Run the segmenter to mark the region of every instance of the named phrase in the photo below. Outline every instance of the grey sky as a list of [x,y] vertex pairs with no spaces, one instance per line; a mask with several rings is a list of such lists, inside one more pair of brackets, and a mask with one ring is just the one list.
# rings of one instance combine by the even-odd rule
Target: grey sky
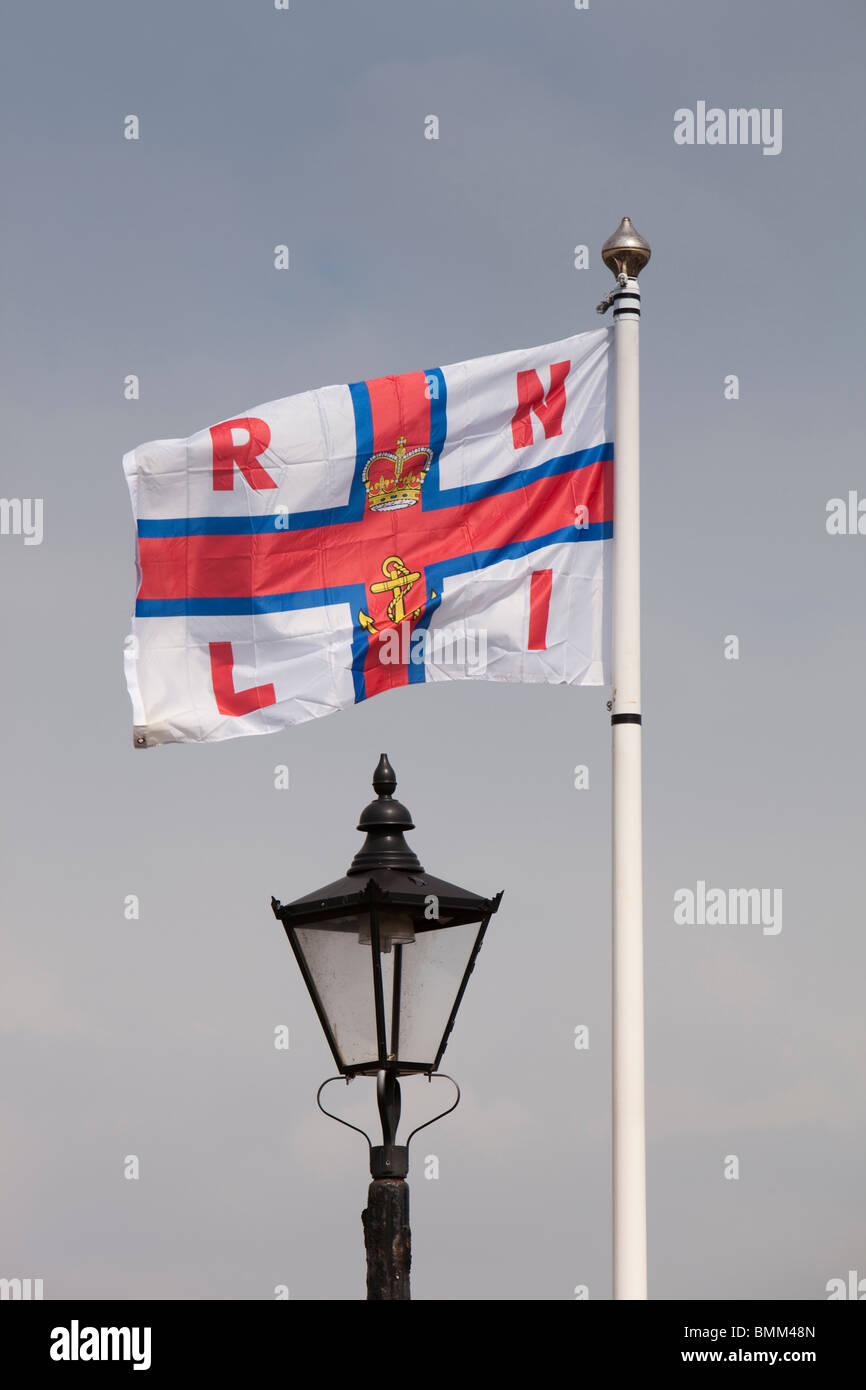
[[[609,1298],[609,736],[604,691],[455,682],[399,691],[274,737],[135,752],[120,657],[134,597],[133,529],[120,455],[143,440],[181,436],[282,394],[554,340],[601,324],[593,308],[612,283],[598,248],[626,212],[654,249],[643,280],[642,373],[646,915],[650,1291],[653,1298],[824,1298],[827,1279],[866,1269],[862,867],[866,746],[861,733],[866,536],[828,536],[826,501],[866,487],[862,450],[863,317],[849,306],[863,223],[862,7],[856,3],[592,3],[580,13],[565,0],[330,3],[83,3],[5,15],[4,497],[44,497],[44,544],[2,535],[4,692],[0,1150],[1,1276],[43,1277],[46,1297],[269,1298],[281,1283],[298,1299],[362,1298],[365,1146],[314,1110],[315,1087],[334,1067],[268,897],[293,898],[345,871],[378,753],[387,750],[418,828],[410,841],[429,870],[487,895],[505,888],[443,1064],[464,1086],[463,1106],[414,1144],[411,1186],[416,1299],[570,1299],[576,1284]],[[707,106],[783,108],[783,150],[675,145],[674,111]],[[783,889],[783,930],[674,924],[673,893],[696,885]],[[406,1083],[407,1110],[430,1103],[432,1087]],[[552,1196],[541,1210],[525,1202],[541,1172]],[[373,1110],[360,1080],[340,1100]],[[292,790],[273,790],[275,764],[289,764]],[[290,245],[291,270],[273,270],[276,243]],[[123,400],[126,374],[140,375],[141,400]],[[140,141],[122,139],[126,114],[140,116]],[[290,1025],[291,1051],[273,1050],[278,1023]],[[126,1154],[140,1156],[140,1181],[123,1179]],[[440,1180],[424,1180],[424,1155],[439,1155]],[[590,789],[573,789],[575,764],[590,767]],[[575,245],[590,246],[590,269],[573,269]],[[740,400],[723,399],[727,374],[740,376]],[[588,1053],[572,1046],[579,1023],[591,1028]],[[124,899],[139,894],[140,920],[124,920]],[[725,1156],[739,1156],[740,1180],[724,1180]],[[740,660],[723,658],[726,635],[739,636]],[[440,140],[423,139],[429,113],[440,117]]]

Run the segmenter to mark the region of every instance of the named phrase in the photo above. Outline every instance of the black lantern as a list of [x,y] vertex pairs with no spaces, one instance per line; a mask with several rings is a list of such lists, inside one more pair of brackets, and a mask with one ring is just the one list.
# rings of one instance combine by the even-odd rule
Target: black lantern
[[[383,1141],[378,1147],[362,1129],[370,1150],[371,1183],[364,1217],[368,1300],[404,1300],[409,1298],[410,1238],[407,1183],[409,1138],[403,1146],[396,1143],[401,1108],[400,1077],[415,1074],[435,1076],[489,921],[503,894],[488,900],[427,873],[405,841],[404,832],[415,828],[408,810],[393,798],[397,780],[386,755],[381,756],[372,783],[378,797],[363,811],[357,828],[367,835],[344,878],[283,906],[273,897],[271,907],[285,929],[341,1076],[348,1082],[358,1075],[375,1075]],[[321,1104],[321,1093],[334,1077],[320,1085],[317,1101],[325,1114],[340,1120]]]
[[345,877],[284,906],[273,898],[272,907],[285,929],[340,1073],[348,1077],[385,1071],[398,1077],[437,1070],[491,915],[497,910],[502,894],[488,900],[427,873],[404,839],[404,831],[415,829],[409,811],[393,797],[397,780],[386,755],[382,754],[372,782],[378,797],[363,811],[357,828],[367,834]]

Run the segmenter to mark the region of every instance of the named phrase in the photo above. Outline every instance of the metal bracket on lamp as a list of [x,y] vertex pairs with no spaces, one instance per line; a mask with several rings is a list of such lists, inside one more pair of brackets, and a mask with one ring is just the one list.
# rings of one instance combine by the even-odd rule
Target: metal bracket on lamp
[[350,1076],[332,1076],[322,1083],[317,1092],[317,1106],[324,1115],[361,1134],[368,1143],[371,1177],[376,1178],[405,1178],[408,1173],[409,1146],[414,1135],[456,1109],[461,1097],[459,1085],[453,1077],[441,1072],[427,1073],[427,1080],[446,1079],[456,1088],[456,1098],[452,1105],[411,1131],[404,1146],[395,1143],[400,1114],[400,1091],[398,1077],[393,1072],[379,1071],[377,1078],[377,1099],[383,1131],[383,1145],[374,1146],[367,1132],[324,1108],[320,1098],[325,1087],[335,1081],[345,1080],[347,1086],[354,1078]]

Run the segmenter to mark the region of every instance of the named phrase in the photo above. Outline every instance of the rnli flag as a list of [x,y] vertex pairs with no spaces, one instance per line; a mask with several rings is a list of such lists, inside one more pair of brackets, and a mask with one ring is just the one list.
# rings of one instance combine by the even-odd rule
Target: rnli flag
[[138,592],[124,659],[137,747],[263,734],[336,711],[396,687],[459,679],[586,684],[608,684],[608,584],[613,523],[612,330],[602,329],[542,346],[415,372],[319,389],[271,402],[182,439],[151,442],[123,457],[137,530]]

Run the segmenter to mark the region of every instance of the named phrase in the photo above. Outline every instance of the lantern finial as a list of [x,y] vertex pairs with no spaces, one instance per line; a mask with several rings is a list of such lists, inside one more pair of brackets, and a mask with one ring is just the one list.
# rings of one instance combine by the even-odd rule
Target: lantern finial
[[415,829],[411,814],[401,803],[392,798],[397,784],[396,776],[386,754],[382,754],[373,777],[373,786],[378,798],[371,802],[361,814],[357,828],[366,834],[366,840],[356,855],[348,872],[353,875],[380,869],[394,869],[410,873],[422,873],[423,869],[417,857],[405,841],[403,832]]
[[391,796],[395,790],[397,785],[396,776],[387,755],[383,753],[375,770],[372,783],[374,789],[380,798]]

